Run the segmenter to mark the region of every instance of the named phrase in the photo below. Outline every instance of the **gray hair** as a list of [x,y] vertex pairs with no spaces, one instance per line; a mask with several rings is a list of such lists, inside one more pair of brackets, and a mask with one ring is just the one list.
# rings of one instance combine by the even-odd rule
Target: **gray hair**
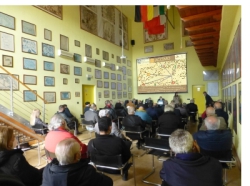
[[190,152],[193,146],[193,140],[194,142],[192,135],[187,131],[182,129],[178,129],[174,131],[169,138],[169,143],[170,147],[174,153],[175,151],[176,155],[178,153],[186,153]]
[[54,130],[60,127],[67,122],[65,120],[60,114],[56,113],[51,119],[48,125],[48,129],[50,130]]
[[68,139],[63,140],[58,143],[56,147],[55,152],[56,157],[59,162],[60,165],[66,165],[71,164],[75,162],[75,157],[76,153],[81,153],[80,150],[80,145],[75,139],[71,138],[66,138]]
[[206,110],[206,115],[208,116],[215,115],[215,109],[212,107],[207,107]]
[[220,120],[215,116],[207,116],[209,117],[205,117],[207,118],[204,120],[206,128],[208,129],[206,130],[218,130],[220,126]]
[[96,104],[94,103],[92,103],[90,107],[90,108],[94,110],[95,108],[96,110]]
[[192,99],[191,98],[190,103],[194,103],[194,99]]
[[171,105],[165,105],[164,112],[170,111],[174,111],[174,107]]
[[129,114],[134,114],[135,109],[134,108],[134,107],[129,106],[127,107],[128,113]]

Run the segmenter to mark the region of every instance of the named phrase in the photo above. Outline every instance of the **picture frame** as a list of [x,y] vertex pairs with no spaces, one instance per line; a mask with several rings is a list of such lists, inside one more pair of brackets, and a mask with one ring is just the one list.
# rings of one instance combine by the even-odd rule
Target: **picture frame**
[[150,46],[145,46],[144,49],[144,53],[152,53],[153,51],[153,45],[148,45]]
[[121,63],[120,55],[119,57],[118,55],[116,59],[118,59],[116,61],[118,62],[116,63]]
[[114,91],[112,91],[112,99],[116,99],[116,92]]
[[0,49],[3,50],[13,52],[15,51],[14,36],[15,35],[3,32],[0,32]]
[[127,72],[125,71],[127,71],[126,68],[127,70],[126,66],[123,66],[122,69],[123,75],[126,75]]
[[47,92],[43,92],[43,97],[47,103],[56,103],[56,92],[52,92],[46,91]]
[[131,61],[129,60],[127,60],[127,66],[130,67],[131,67]]
[[95,78],[98,79],[102,79],[102,71],[97,69],[95,69]]
[[123,92],[123,98],[127,98],[127,92]]
[[75,97],[80,97],[80,92],[75,92]]
[[34,94],[38,92],[36,90],[33,90],[33,92],[29,90],[24,90],[23,93],[23,101],[26,102],[33,102],[37,101],[37,96],[38,95]]
[[117,80],[120,81],[121,81],[121,75],[119,74],[117,74]]
[[101,60],[95,59],[95,67],[101,68]]
[[91,72],[91,68],[89,67],[87,67],[87,72]]
[[80,41],[76,40],[74,40],[75,46],[80,47]]
[[52,31],[45,28],[44,31],[44,39],[50,41],[52,41]]
[[109,53],[105,51],[103,51],[103,60],[105,60],[109,61]]
[[188,32],[185,28],[184,25],[184,21],[181,21],[182,31],[182,36],[184,37],[189,36]]
[[116,83],[115,82],[111,82],[111,89],[117,90],[116,89]]
[[102,88],[103,86],[103,84],[101,80],[97,80],[97,88]]
[[75,83],[78,83],[76,84],[80,83],[80,79],[79,78],[75,78]]
[[35,85],[37,84],[37,76],[31,75],[25,75],[24,73],[23,78],[23,82],[24,84]]
[[51,58],[55,58],[55,47],[53,45],[45,44],[47,43],[42,43],[42,56],[50,57]]
[[115,71],[115,64],[111,64],[110,69],[113,71]]
[[191,40],[185,40],[185,47],[189,47],[194,45],[193,44]]
[[127,89],[126,84],[127,83],[123,83],[123,90],[126,90]]
[[123,80],[126,80],[126,75],[123,75]]
[[128,99],[132,99],[132,93],[128,93]]
[[[9,78],[10,76],[8,74],[0,73],[0,90],[10,90],[11,86],[11,84]],[[13,79],[12,82],[12,88],[14,91],[19,90],[19,83],[16,79],[12,78]],[[13,74],[11,75],[15,76],[18,80],[19,79],[19,75]]]
[[117,91],[122,91],[122,83],[119,83],[118,81],[117,86]]
[[49,71],[54,71],[55,70],[54,65],[54,63],[53,62],[45,61],[44,62],[44,70]]
[[26,58],[24,56],[23,61],[23,69],[30,70],[37,70],[37,60],[36,59]]
[[104,90],[104,98],[109,98],[110,97],[109,92],[109,90]]
[[49,76],[44,76],[44,86],[55,86],[55,77]]
[[109,82],[104,82],[104,88],[109,88]]
[[96,48],[96,54],[99,55],[100,51],[99,53],[99,48]]
[[61,100],[70,100],[71,99],[71,95],[70,92],[60,92],[60,96]]
[[61,34],[60,35],[60,49],[65,51],[69,51],[69,38],[68,37]]
[[122,92],[119,92],[118,90],[117,95],[117,99],[121,99],[122,97]]
[[115,73],[111,73],[111,80],[116,80],[116,74]]
[[63,78],[63,84],[66,85],[68,84],[68,79],[67,78]]
[[86,44],[85,45],[85,56],[92,58],[92,47],[90,45]]
[[60,64],[60,73],[65,74],[70,74],[70,66],[65,64]]
[[164,51],[165,50],[174,50],[174,42],[170,43],[167,43],[163,44]]
[[79,54],[74,53],[74,60],[75,62],[82,63],[82,56]]
[[130,69],[127,69],[127,75],[130,76],[132,75],[132,73]]
[[98,92],[98,98],[99,98],[103,97],[101,96],[101,92]]
[[74,75],[78,76],[82,76],[82,69],[83,68],[79,67],[74,66]]
[[242,100],[241,96],[242,92],[241,94],[241,82],[239,82],[238,85],[238,103],[239,117],[239,123],[241,124],[242,123],[241,120],[242,116],[241,118],[241,108],[242,102],[241,98]]
[[38,54],[37,47],[37,41],[31,40],[23,37],[21,38],[22,48],[22,52],[27,53],[33,54],[37,55]]
[[112,54],[111,57],[114,58],[114,54]]
[[126,59],[124,57],[122,60],[122,63],[126,64]]
[[104,72],[104,79],[109,79],[109,72]]
[[13,56],[3,55],[2,56],[2,66],[7,67],[13,67]]
[[9,15],[2,12],[0,12],[0,20],[3,20],[1,21],[0,22],[0,26],[14,30],[15,30],[15,17]]
[[30,23],[26,21],[22,20],[22,33],[25,33],[31,35],[36,36],[36,25],[32,23]]
[[63,7],[62,5],[37,5],[35,6],[34,4],[35,7],[44,11],[60,19],[62,19],[62,15]]

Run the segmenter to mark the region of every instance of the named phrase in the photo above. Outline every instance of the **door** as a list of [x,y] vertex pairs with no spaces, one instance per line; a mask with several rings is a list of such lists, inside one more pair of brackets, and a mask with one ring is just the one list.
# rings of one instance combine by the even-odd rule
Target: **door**
[[203,85],[193,85],[192,88],[192,98],[194,99],[194,103],[197,104],[199,116],[204,112],[206,108],[205,105],[205,98],[203,94],[203,93],[205,90],[205,86]]
[[82,85],[82,103],[83,107],[82,114],[85,106],[85,102],[87,102],[87,101],[91,103],[91,104],[95,102],[95,93],[94,89],[95,91],[94,87],[96,86],[92,85]]

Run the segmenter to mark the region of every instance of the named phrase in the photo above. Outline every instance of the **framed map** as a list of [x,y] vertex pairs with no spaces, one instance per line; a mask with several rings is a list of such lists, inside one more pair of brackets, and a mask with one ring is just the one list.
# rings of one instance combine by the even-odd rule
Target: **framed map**
[[1,12],[0,13],[0,26],[1,26],[11,29],[15,30],[15,17],[5,14]]
[[38,6],[34,6],[56,17],[60,19],[62,19],[62,5],[36,5]]
[[32,102],[37,101],[37,94],[36,96],[37,91],[35,90],[32,91],[28,90],[24,90],[23,92],[23,96],[24,102]]
[[[0,90],[10,90],[11,86],[13,89],[14,90],[19,90],[19,82],[15,79],[10,76],[11,75],[0,73]],[[11,74],[14,76],[18,79],[19,79],[19,75]],[[11,80],[12,82],[12,87],[11,84]]]
[[44,98],[47,103],[56,103],[56,92],[44,92]]

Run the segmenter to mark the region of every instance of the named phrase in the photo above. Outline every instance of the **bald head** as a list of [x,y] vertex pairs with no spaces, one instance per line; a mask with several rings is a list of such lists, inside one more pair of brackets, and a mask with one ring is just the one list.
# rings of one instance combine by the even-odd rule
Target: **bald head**
[[208,131],[209,130],[218,130],[220,126],[220,120],[215,116],[208,116],[205,120],[205,125]]
[[127,108],[129,116],[130,115],[134,115],[135,112],[133,111],[135,110],[134,107],[128,106]]
[[209,116],[215,115],[215,109],[212,107],[207,107],[206,110],[206,115]]
[[222,104],[219,102],[215,102],[214,104],[214,108],[217,109],[221,109],[222,108]]

